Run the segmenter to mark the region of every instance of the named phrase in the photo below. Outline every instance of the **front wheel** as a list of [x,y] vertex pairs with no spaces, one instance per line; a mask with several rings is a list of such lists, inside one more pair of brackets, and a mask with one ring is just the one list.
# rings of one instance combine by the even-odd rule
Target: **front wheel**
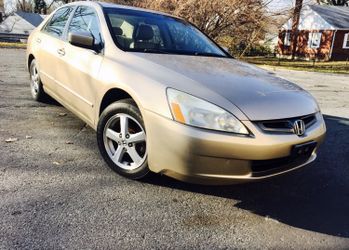
[[43,89],[43,86],[40,78],[39,73],[38,67],[35,59],[33,59],[30,64],[29,70],[30,74],[30,78],[31,82],[30,83],[31,94],[34,100],[39,101],[44,101],[47,96]]
[[146,176],[149,172],[147,160],[146,134],[143,120],[139,110],[134,102],[130,99],[126,99],[110,104],[103,112],[100,117],[97,129],[97,138],[98,146],[102,156],[111,169],[123,176],[133,179],[140,179]]

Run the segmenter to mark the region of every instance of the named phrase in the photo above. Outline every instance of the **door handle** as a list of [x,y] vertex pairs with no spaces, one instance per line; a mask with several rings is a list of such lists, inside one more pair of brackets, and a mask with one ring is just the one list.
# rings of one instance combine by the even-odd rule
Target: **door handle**
[[59,49],[58,48],[57,52],[60,56],[64,56],[65,54],[65,49],[63,48]]
[[41,39],[39,38],[37,38],[36,41],[37,43],[41,43]]

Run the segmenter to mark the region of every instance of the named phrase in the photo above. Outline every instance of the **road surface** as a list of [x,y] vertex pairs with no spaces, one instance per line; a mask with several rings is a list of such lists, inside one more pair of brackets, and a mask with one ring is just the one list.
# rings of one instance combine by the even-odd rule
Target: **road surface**
[[[98,152],[95,133],[71,113],[55,102],[37,103],[30,96],[28,75],[25,69],[24,50],[0,49],[0,227],[0,249],[26,248],[31,249],[65,248],[72,249],[89,249],[94,248],[115,249],[163,248],[176,249],[285,248],[305,249],[316,248],[349,248],[349,76],[279,70],[274,73],[298,83],[317,97],[325,115],[328,128],[328,136],[320,151],[317,161],[309,166],[292,173],[262,182],[224,187],[201,186],[182,183],[162,176],[156,175],[144,181],[132,181],[117,175],[107,167]],[[5,143],[7,138],[18,138],[15,142]]]

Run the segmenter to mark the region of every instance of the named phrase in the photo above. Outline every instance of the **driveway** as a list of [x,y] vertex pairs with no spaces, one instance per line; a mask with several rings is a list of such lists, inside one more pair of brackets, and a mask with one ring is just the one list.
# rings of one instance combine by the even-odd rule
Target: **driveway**
[[[296,82],[312,93],[318,100],[325,116],[328,129],[327,138],[319,153],[317,161],[309,166],[294,172],[262,182],[221,187],[203,186],[182,183],[156,174],[144,181],[132,181],[119,176],[108,168],[98,153],[95,133],[76,117],[54,101],[39,103],[32,101],[29,90],[29,82],[24,60],[25,50],[0,49],[0,249],[26,248],[31,249],[65,248],[74,249],[90,249],[95,248],[114,249],[165,248],[189,249],[244,248],[293,248],[298,249],[321,248],[349,248],[349,76],[279,70],[273,73]],[[17,138],[10,142],[4,142],[10,138]]]

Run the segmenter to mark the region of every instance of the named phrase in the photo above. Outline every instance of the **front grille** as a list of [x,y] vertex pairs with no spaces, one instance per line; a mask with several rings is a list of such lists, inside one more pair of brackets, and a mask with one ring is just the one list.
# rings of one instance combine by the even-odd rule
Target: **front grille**
[[296,120],[303,120],[306,129],[310,127],[315,123],[316,123],[316,114],[312,114],[310,115],[299,117],[297,117],[286,119],[273,120],[261,121],[256,122],[258,126],[259,127],[264,131],[270,133],[293,133],[293,125]]

